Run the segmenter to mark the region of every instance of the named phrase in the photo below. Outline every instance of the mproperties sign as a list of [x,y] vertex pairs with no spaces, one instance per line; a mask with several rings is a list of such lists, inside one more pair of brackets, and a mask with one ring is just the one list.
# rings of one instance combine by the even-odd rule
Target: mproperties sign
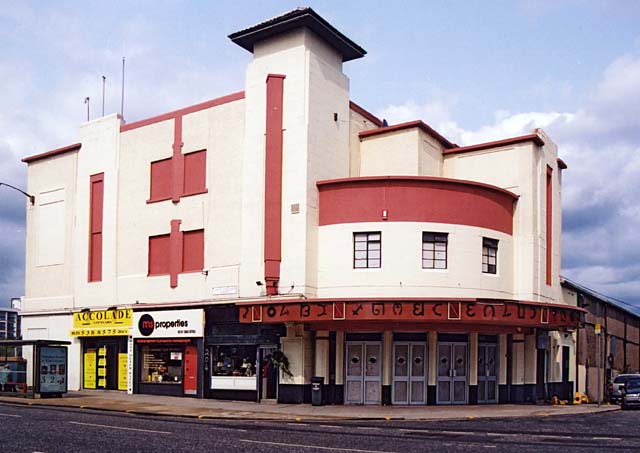
[[200,309],[195,309],[191,310],[162,311],[146,312],[134,312],[133,317],[133,338],[172,338],[203,337],[204,331],[204,310]]

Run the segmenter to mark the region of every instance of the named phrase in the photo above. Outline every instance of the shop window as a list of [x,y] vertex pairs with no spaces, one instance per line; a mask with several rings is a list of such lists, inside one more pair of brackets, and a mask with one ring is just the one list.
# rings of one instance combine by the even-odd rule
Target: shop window
[[448,237],[448,233],[423,232],[422,237],[422,269],[447,269]]
[[172,159],[170,158],[151,163],[151,176],[150,201],[157,201],[170,199],[172,186],[171,186],[173,166],[172,165]]
[[170,235],[166,234],[165,235],[153,236],[149,238],[149,270],[148,275],[168,275],[170,272]]
[[213,347],[212,366],[212,376],[254,377],[256,373],[256,365],[255,367],[257,348],[255,345],[221,345]]
[[498,244],[498,240],[486,238],[483,238],[482,265],[482,273],[497,274],[497,262]]
[[201,272],[204,267],[204,229],[188,231],[183,233],[183,259],[182,272]]
[[206,192],[206,150],[189,153],[184,155],[184,185],[183,196]]
[[354,268],[381,268],[381,232],[363,232],[361,233],[354,233]]
[[144,345],[142,349],[142,364],[140,377],[141,383],[156,384],[182,384],[183,376],[183,356],[184,352],[183,348],[177,347],[170,347],[148,346]]

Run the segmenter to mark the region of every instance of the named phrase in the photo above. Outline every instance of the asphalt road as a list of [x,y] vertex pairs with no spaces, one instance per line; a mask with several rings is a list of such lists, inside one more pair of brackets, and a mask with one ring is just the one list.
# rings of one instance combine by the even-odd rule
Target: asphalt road
[[640,411],[621,411],[587,415],[454,421],[412,421],[304,422],[233,420],[206,420],[160,417],[147,417],[124,414],[83,410],[0,404],[0,451],[5,452],[175,452],[183,451],[196,452],[343,452],[366,453],[430,451],[473,451],[536,452],[558,450],[565,452],[606,451],[640,451]]

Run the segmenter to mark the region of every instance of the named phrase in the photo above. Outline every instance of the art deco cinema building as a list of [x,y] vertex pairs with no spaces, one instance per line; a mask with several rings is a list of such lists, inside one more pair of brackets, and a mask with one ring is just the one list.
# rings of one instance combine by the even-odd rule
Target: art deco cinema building
[[69,355],[70,388],[120,389],[141,393],[287,402],[310,402],[312,377],[322,377],[325,404],[421,405],[520,402],[572,394],[574,378],[574,335],[582,310],[562,303],[559,274],[561,259],[561,171],[565,168],[552,141],[540,130],[521,136],[461,148],[420,120],[388,126],[349,99],[349,81],[342,71],[342,65],[365,56],[365,51],[309,8],[301,8],[230,35],[230,40],[252,54],[243,91],[143,120],[127,123],[115,114],[80,125],[80,143],[23,159],[28,165],[28,191],[36,195],[36,205],[28,207],[26,296],[24,302],[23,333],[26,338],[72,339]]

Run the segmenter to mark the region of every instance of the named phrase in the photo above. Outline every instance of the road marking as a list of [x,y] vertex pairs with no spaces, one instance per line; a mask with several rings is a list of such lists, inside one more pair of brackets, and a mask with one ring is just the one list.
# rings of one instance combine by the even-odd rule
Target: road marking
[[239,439],[240,442],[260,444],[267,445],[287,447],[292,447],[314,449],[320,450],[337,451],[345,451],[363,453],[398,453],[396,452],[385,451],[377,450],[367,450],[361,449],[341,448],[327,447],[310,445],[298,444],[282,443],[276,442],[260,441],[245,439]]
[[497,448],[497,446],[495,445],[483,445],[484,448]]
[[71,421],[68,423],[73,424],[87,426],[106,428],[112,429],[116,429],[132,431],[145,432],[161,434],[173,434],[172,432],[152,430],[132,428],[115,426],[96,424],[80,422]]
[[20,418],[23,416],[19,415],[3,413],[0,413],[0,417],[11,417]]
[[288,425],[299,426],[308,426],[308,423],[294,422],[296,423],[289,422],[291,423],[287,423]]
[[329,428],[333,428],[333,429],[337,428],[341,428],[340,426],[334,425],[318,425],[318,427]]
[[485,434],[488,436],[497,437],[516,436],[520,436],[524,434],[506,433],[501,433],[489,432]]
[[378,430],[381,428],[375,427],[358,426],[355,428],[359,429],[368,430]]
[[615,437],[592,437],[592,440],[606,440],[617,441],[621,441],[622,439],[623,438]]

